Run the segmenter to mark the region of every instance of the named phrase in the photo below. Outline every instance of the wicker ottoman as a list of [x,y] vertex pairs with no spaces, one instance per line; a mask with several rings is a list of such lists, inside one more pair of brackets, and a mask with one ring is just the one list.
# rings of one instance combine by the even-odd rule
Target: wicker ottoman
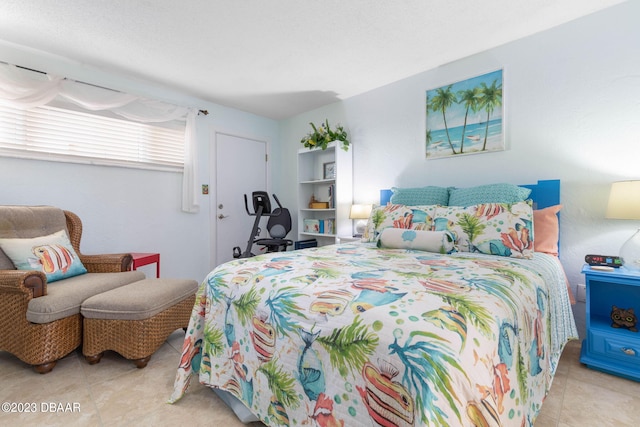
[[138,368],[144,368],[153,354],[177,328],[187,328],[195,301],[195,294],[199,284],[194,280],[153,278],[139,281],[91,297],[84,301],[81,307],[81,313],[84,317],[83,324],[83,354],[90,364],[98,363],[106,350],[112,350],[135,363]]

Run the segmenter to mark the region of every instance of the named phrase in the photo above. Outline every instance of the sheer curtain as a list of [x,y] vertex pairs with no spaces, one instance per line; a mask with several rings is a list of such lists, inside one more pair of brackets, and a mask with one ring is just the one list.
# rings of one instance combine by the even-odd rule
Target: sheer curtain
[[196,170],[196,110],[119,92],[21,68],[8,64],[0,63],[0,102],[15,108],[27,109],[44,105],[57,98],[66,100],[91,111],[108,110],[129,120],[147,123],[155,123],[176,120],[186,120],[184,148],[184,159],[182,208],[184,212],[196,213],[200,209],[197,201]]

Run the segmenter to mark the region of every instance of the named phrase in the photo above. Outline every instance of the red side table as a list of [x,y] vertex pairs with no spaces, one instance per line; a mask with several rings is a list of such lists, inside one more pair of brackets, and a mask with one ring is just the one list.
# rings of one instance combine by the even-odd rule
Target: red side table
[[137,268],[149,264],[156,263],[156,278],[159,278],[160,272],[160,253],[130,253],[133,259],[132,266],[132,270],[137,270]]

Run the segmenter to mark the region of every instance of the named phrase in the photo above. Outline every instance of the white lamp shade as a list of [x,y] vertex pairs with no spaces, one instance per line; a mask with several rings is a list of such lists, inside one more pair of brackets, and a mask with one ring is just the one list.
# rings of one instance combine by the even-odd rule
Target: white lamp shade
[[629,219],[636,220],[640,219],[640,181],[621,181],[612,183],[609,199],[606,215],[607,218],[618,219]]
[[355,204],[351,206],[349,218],[352,219],[368,219],[370,215],[372,209],[372,205],[362,204]]
[[368,204],[355,204],[351,206],[349,218],[352,219],[357,220],[355,226],[355,236],[360,236],[363,234],[366,227],[366,221],[369,217],[372,209],[372,205]]

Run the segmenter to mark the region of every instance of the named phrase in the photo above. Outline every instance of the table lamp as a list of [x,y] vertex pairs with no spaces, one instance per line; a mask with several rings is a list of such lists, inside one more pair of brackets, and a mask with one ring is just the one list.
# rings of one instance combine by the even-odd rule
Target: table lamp
[[372,205],[362,204],[355,204],[351,206],[349,218],[356,221],[355,231],[356,231],[355,237],[360,237],[363,235],[366,225],[368,219],[370,215],[372,209]]
[[[638,181],[626,181],[614,182],[611,187],[606,215],[606,218],[640,220],[640,180]],[[634,235],[624,243],[620,250],[619,255],[625,268],[627,268],[640,271],[640,229],[638,229]]]

